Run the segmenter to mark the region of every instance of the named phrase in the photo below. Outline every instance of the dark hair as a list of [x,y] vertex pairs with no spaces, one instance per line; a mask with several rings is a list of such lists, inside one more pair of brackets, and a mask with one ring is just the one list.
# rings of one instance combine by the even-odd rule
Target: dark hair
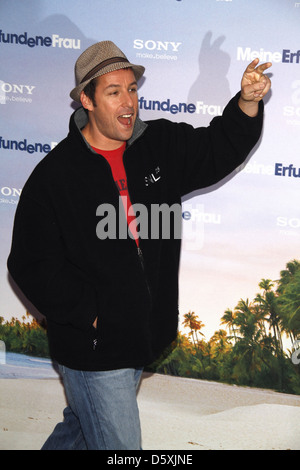
[[95,93],[96,89],[97,77],[93,79],[85,86],[85,87],[83,90],[86,96],[92,101],[93,105],[94,106],[96,107],[97,105],[95,101]]

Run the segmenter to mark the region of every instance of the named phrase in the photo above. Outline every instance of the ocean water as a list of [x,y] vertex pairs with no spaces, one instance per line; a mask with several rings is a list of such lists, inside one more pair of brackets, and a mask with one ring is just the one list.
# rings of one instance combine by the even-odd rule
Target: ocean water
[[4,360],[1,361],[0,366],[0,378],[38,378],[42,379],[49,378],[59,378],[59,375],[57,371],[57,366],[51,360],[47,358],[33,357],[32,356],[9,352],[6,352]]

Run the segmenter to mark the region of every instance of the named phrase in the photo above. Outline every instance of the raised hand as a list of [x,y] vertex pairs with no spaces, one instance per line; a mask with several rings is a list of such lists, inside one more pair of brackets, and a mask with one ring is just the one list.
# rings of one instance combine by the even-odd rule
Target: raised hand
[[241,82],[241,95],[239,101],[239,106],[244,112],[250,116],[255,116],[258,111],[258,102],[267,94],[271,87],[271,82],[269,77],[263,73],[273,65],[269,62],[262,64],[258,65],[260,59],[255,59],[248,65],[243,75]]
[[272,64],[269,62],[259,65],[259,59],[255,59],[248,65],[243,75],[241,83],[241,97],[246,101],[254,101],[258,102],[266,95],[269,90],[271,86],[271,82],[268,76],[264,75],[265,70],[271,67]]

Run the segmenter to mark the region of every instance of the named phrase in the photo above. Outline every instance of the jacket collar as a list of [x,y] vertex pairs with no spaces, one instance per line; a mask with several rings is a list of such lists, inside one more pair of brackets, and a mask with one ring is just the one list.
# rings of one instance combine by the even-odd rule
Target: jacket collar
[[[85,126],[88,122],[88,115],[84,108],[80,107],[73,113],[73,117],[74,123],[82,138],[89,149],[93,152],[94,151],[84,137],[81,131]],[[147,124],[138,117],[137,117],[134,128],[132,136],[127,142],[127,147],[131,146],[144,132],[147,128]]]

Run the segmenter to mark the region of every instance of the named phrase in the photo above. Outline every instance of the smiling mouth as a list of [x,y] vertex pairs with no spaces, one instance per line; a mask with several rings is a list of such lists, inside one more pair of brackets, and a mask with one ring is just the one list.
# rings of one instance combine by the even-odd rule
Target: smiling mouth
[[121,115],[118,117],[118,121],[123,125],[127,127],[131,127],[132,125],[133,119],[133,113],[128,113],[130,114],[125,114]]

